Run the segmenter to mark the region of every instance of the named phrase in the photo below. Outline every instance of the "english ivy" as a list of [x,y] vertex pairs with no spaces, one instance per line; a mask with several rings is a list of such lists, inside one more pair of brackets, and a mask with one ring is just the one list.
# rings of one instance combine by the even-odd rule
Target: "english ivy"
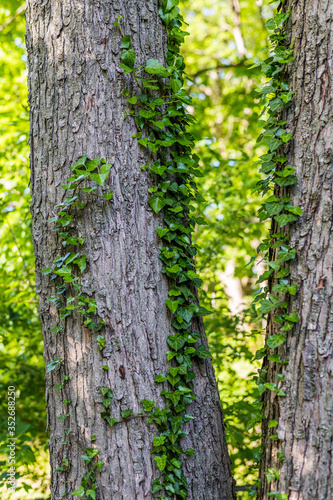
[[[183,455],[194,455],[194,449],[182,450],[181,441],[186,434],[184,425],[194,418],[187,413],[187,406],[195,399],[193,361],[212,357],[204,345],[197,345],[202,336],[193,328],[196,318],[211,313],[198,304],[195,289],[201,287],[202,281],[195,271],[194,260],[198,248],[190,240],[196,224],[205,224],[204,219],[195,215],[194,201],[204,201],[197,188],[194,178],[202,176],[199,167],[199,159],[192,151],[194,139],[187,129],[196,119],[186,110],[192,99],[183,88],[185,64],[180,52],[181,44],[188,33],[182,29],[184,21],[179,12],[178,0],[163,0],[159,14],[167,29],[168,37],[166,64],[154,59],[137,64],[130,35],[122,33],[120,16],[115,24],[123,35],[121,45],[121,67],[125,74],[132,76],[136,83],[135,95],[130,96],[128,89],[122,90],[129,106],[124,116],[134,119],[137,129],[135,136],[141,147],[149,149],[154,155],[154,161],[141,167],[143,171],[147,170],[157,182],[150,190],[149,205],[156,214],[163,210],[164,227],[157,227],[157,234],[161,241],[160,258],[163,264],[162,271],[173,283],[166,304],[172,316],[171,322],[174,332],[167,339],[168,348],[167,359],[171,362],[168,373],[156,375],[155,382],[164,385],[161,394],[165,400],[164,408],[159,408],[154,401],[142,400],[143,410],[136,416],[130,408],[121,412],[122,421],[111,417],[113,394],[112,388],[100,387],[104,409],[101,416],[111,427],[132,418],[143,417],[156,424],[160,434],[153,439],[152,452],[161,476],[154,480],[152,491],[160,500],[188,499],[189,488],[183,469]],[[284,227],[298,219],[302,212],[300,208],[292,206],[288,197],[277,195],[296,182],[295,169],[286,163],[287,158],[280,156],[281,146],[290,140],[291,134],[287,132],[281,114],[293,98],[283,74],[286,64],[292,60],[292,48],[285,46],[285,23],[289,16],[288,12],[278,14],[266,24],[267,28],[273,31],[269,38],[272,48],[269,58],[261,64],[268,81],[257,90],[265,106],[261,123],[265,128],[259,139],[268,145],[268,151],[259,159],[260,171],[267,176],[258,183],[258,190],[265,195],[274,190],[263,202],[259,215],[261,222],[272,217],[277,228],[257,249],[265,256],[269,268],[257,282],[279,280],[272,289],[269,284],[258,292],[252,306],[254,318],[262,318],[277,308],[282,312],[274,319],[281,324],[281,333],[268,338],[267,345],[271,350],[285,343],[286,334],[298,320],[296,312],[287,314],[288,304],[285,294],[296,295],[297,285],[290,284],[288,262],[296,258],[296,251],[290,247]],[[57,280],[56,295],[48,299],[60,309],[60,318],[64,319],[75,311],[85,315],[85,325],[97,332],[103,328],[104,322],[98,317],[96,300],[85,296],[77,274],[84,272],[87,265],[87,256],[81,249],[86,241],[75,234],[75,217],[77,209],[84,209],[86,205],[79,196],[79,192],[100,197],[98,186],[103,187],[112,166],[102,159],[90,160],[85,156],[72,166],[73,174],[62,187],[70,193],[64,202],[56,207],[59,213],[48,221],[56,224],[65,253],[55,259],[54,265],[43,270],[43,274],[51,274],[51,280]],[[99,450],[88,448],[83,458],[91,469],[82,481],[79,489],[71,494],[96,499],[95,469],[102,470],[103,462],[92,463]],[[280,396],[285,395],[276,383],[266,383],[263,369],[257,380],[260,396],[266,390],[272,390]],[[258,411],[252,415],[250,426],[255,425],[262,418],[261,403],[257,402]],[[270,468],[267,474],[268,482],[278,478],[278,472]],[[49,364],[48,372],[60,366],[62,360],[57,359]],[[96,339],[101,351],[105,346],[105,338],[99,334]],[[272,354],[268,358],[271,362],[282,363],[280,356]],[[278,259],[270,260],[270,249],[276,249]],[[113,192],[101,194],[107,202],[112,198]],[[266,347],[257,354],[258,358],[266,356]],[[284,500],[284,494],[273,493],[280,500]],[[57,325],[53,331],[58,332],[62,327]],[[278,422],[272,421],[270,427],[275,427]],[[75,293],[64,299],[72,289]],[[72,251],[66,252],[67,247],[74,247]],[[68,418],[67,413],[59,418]],[[279,457],[285,458],[280,450]],[[274,433],[271,439],[278,439]]]
[[[266,23],[267,29],[272,32],[269,37],[271,51],[268,58],[262,62],[257,60],[254,66],[261,66],[267,81],[257,89],[264,107],[259,125],[264,128],[257,141],[268,146],[267,152],[261,156],[257,164],[264,176],[257,186],[257,190],[265,197],[258,214],[261,221],[272,219],[272,229],[268,237],[259,245],[258,250],[263,256],[268,268],[259,279],[257,283],[269,282],[266,286],[259,289],[252,305],[253,319],[265,319],[274,312],[274,321],[281,325],[278,333],[269,337],[264,348],[257,352],[256,357],[258,359],[266,357],[268,362],[280,365],[288,362],[282,360],[281,356],[272,352],[285,343],[288,333],[299,320],[296,312],[287,313],[289,306],[288,295],[293,296],[297,293],[297,286],[290,281],[289,263],[296,258],[296,250],[290,247],[287,226],[297,221],[302,214],[302,208],[291,205],[290,198],[285,196],[286,190],[297,182],[294,168],[287,164],[287,158],[281,155],[284,145],[290,141],[292,136],[286,129],[287,123],[284,119],[284,112],[290,104],[293,94],[290,90],[286,76],[286,65],[293,60],[293,47],[286,44],[286,23],[290,15],[289,11],[281,11]],[[256,409],[248,428],[252,427],[263,419],[263,409],[262,395],[267,389],[282,397],[286,394],[278,387],[278,383],[266,382],[267,369],[263,368],[257,379],[259,399],[254,404]],[[279,472],[273,467],[265,472],[268,484],[279,479]],[[272,492],[267,495],[282,500],[288,499],[286,493]],[[269,430],[279,424],[275,419],[268,424]],[[282,451],[278,449],[278,457],[282,462],[285,458]],[[277,373],[278,382],[284,382],[284,375]],[[271,434],[269,439],[278,440],[278,434]],[[248,495],[256,497],[256,490],[251,490]],[[260,454],[255,458],[260,462]],[[281,10],[282,2],[277,10]],[[260,487],[260,479],[256,486]]]
[[[103,159],[97,158],[90,161],[86,155],[81,158],[71,167],[73,176],[67,179],[62,187],[66,192],[67,196],[64,202],[55,207],[56,215],[47,221],[55,225],[54,230],[57,231],[62,240],[63,254],[55,258],[53,265],[42,270],[43,275],[51,275],[51,280],[55,281],[56,294],[46,301],[51,302],[58,308],[62,322],[75,311],[84,316],[84,324],[90,329],[97,332],[101,330],[104,324],[103,320],[98,316],[96,300],[84,295],[80,281],[80,275],[85,271],[88,261],[87,255],[84,251],[85,238],[77,236],[76,217],[86,207],[89,197],[94,196],[109,201],[113,197],[113,192],[99,194],[99,185],[102,189],[110,173],[111,165]],[[102,470],[103,462],[93,462],[94,457],[98,455],[98,450],[88,447],[82,458],[90,468],[88,474],[82,479],[80,488],[71,494],[96,500],[96,487],[95,469]],[[106,409],[111,405],[113,394],[111,389],[101,388],[103,403]],[[55,359],[47,365],[47,373],[57,369],[62,365],[64,359]],[[66,456],[62,461],[62,465],[56,469],[67,473],[70,463]],[[105,346],[105,339],[99,334],[96,340],[102,350]],[[50,331],[56,333],[63,330],[64,326],[57,325]],[[69,413],[63,413],[57,419],[66,420],[70,417]],[[53,387],[60,390],[65,386],[61,383]],[[68,381],[69,376],[63,374],[62,378],[64,382]],[[72,400],[64,400],[63,405],[68,406]],[[69,441],[63,441],[62,446],[69,446]],[[71,431],[67,428],[65,432],[67,437]]]
[[145,63],[140,61],[135,67],[136,55],[132,48],[131,37],[122,32],[120,17],[117,23],[123,35],[121,46],[121,68],[135,80],[137,87],[135,94],[130,96],[128,89],[122,90],[129,108],[125,115],[133,118],[137,127],[136,137],[140,145],[154,153],[154,161],[140,168],[149,172],[157,182],[150,190],[149,205],[156,214],[163,210],[164,227],[157,227],[157,233],[161,241],[160,258],[163,264],[162,271],[173,283],[166,304],[172,316],[171,323],[175,333],[166,338],[168,346],[167,359],[173,362],[167,374],[157,374],[155,383],[164,384],[161,394],[165,399],[164,407],[160,408],[152,401],[143,400],[144,411],[148,414],[148,421],[156,424],[160,434],[154,437],[152,451],[161,476],[153,482],[152,493],[158,493],[157,497],[163,500],[188,499],[189,486],[183,471],[182,455],[193,455],[194,450],[182,450],[181,441],[186,434],[184,425],[194,418],[187,414],[187,407],[195,398],[193,387],[194,374],[192,361],[212,357],[204,345],[194,347],[202,336],[194,330],[193,321],[197,318],[211,313],[198,305],[195,289],[201,287],[202,281],[195,271],[194,258],[197,252],[196,245],[192,244],[191,237],[196,224],[205,224],[204,220],[195,216],[194,201],[204,201],[197,188],[194,178],[202,176],[199,167],[199,159],[192,151],[194,140],[187,127],[196,120],[186,109],[192,100],[183,88],[185,64],[179,49],[187,33],[182,28],[184,21],[179,12],[178,0],[163,0],[159,14],[167,29],[168,41],[165,66],[161,61],[150,59]]

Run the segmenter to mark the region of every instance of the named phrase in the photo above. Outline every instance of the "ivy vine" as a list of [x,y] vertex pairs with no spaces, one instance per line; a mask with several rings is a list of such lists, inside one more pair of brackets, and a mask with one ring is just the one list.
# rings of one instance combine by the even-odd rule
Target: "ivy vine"
[[121,17],[116,24],[123,35],[121,46],[121,67],[125,74],[131,75],[136,83],[136,93],[130,96],[128,88],[122,92],[127,98],[129,108],[125,115],[133,118],[138,130],[135,136],[142,147],[150,149],[154,156],[154,162],[140,167],[153,175],[157,185],[149,189],[149,204],[156,214],[163,210],[164,227],[157,227],[157,233],[162,243],[160,247],[160,258],[163,263],[162,272],[173,282],[166,305],[172,314],[172,326],[175,332],[167,338],[168,347],[167,360],[172,362],[167,374],[158,374],[154,381],[159,384],[167,382],[170,388],[162,388],[161,395],[166,399],[164,408],[157,407],[154,401],[143,400],[144,409],[149,415],[148,421],[156,424],[160,434],[154,437],[152,450],[157,465],[161,472],[161,477],[154,480],[152,492],[160,494],[156,497],[165,500],[188,499],[189,487],[183,471],[182,455],[194,455],[194,449],[182,450],[181,439],[187,434],[183,426],[193,418],[187,412],[187,407],[195,398],[193,391],[193,382],[195,375],[192,369],[194,358],[212,358],[204,345],[194,347],[200,339],[200,333],[194,331],[193,321],[196,317],[206,315],[210,313],[198,304],[194,289],[201,287],[202,282],[195,270],[194,263],[197,248],[190,240],[196,224],[205,224],[203,218],[195,215],[194,201],[204,201],[197,188],[194,178],[202,176],[199,169],[199,158],[191,152],[194,145],[194,138],[188,131],[188,126],[195,120],[186,108],[193,101],[183,87],[185,65],[179,49],[187,33],[182,28],[184,21],[179,12],[178,0],[163,0],[159,14],[167,29],[168,39],[166,65],[155,59],[150,59],[143,64],[136,65],[136,54],[132,47],[130,35],[124,34],[121,27]]
[[[163,385],[161,393],[165,401],[164,408],[159,408],[154,400],[142,400],[143,409],[136,416],[130,408],[121,412],[122,421],[111,416],[113,388],[100,387],[104,410],[100,416],[112,427],[133,418],[144,417],[155,424],[159,432],[153,439],[152,452],[161,476],[153,481],[152,493],[162,500],[188,499],[189,488],[183,469],[183,455],[194,455],[194,449],[182,450],[181,441],[186,434],[184,425],[194,418],[187,413],[188,405],[195,400],[193,361],[212,357],[203,345],[196,346],[202,335],[194,330],[193,320],[210,313],[198,304],[195,289],[200,288],[203,283],[195,271],[194,260],[198,248],[190,240],[196,224],[204,224],[204,218],[196,216],[193,202],[204,201],[197,188],[194,178],[202,176],[199,167],[199,158],[191,152],[195,141],[187,129],[196,119],[186,110],[192,99],[183,87],[185,64],[180,52],[181,44],[188,33],[182,29],[184,22],[177,6],[180,0],[163,0],[159,14],[167,29],[168,38],[166,64],[152,58],[136,66],[136,54],[132,47],[131,37],[122,31],[120,15],[115,25],[122,33],[121,50],[121,67],[126,75],[130,75],[136,83],[135,94],[130,96],[127,88],[122,93],[127,99],[129,109],[125,112],[125,116],[134,119],[137,129],[136,137],[140,145],[153,153],[154,161],[140,167],[149,172],[157,182],[150,190],[149,205],[156,214],[163,210],[163,227],[157,226],[157,234],[161,241],[160,258],[163,264],[162,271],[172,283],[165,306],[171,311],[174,333],[166,339],[168,345],[167,360],[171,362],[168,373],[156,375],[155,382]],[[260,124],[265,129],[258,140],[268,145],[268,151],[259,159],[260,171],[267,175],[258,184],[257,189],[266,197],[259,212],[260,221],[273,218],[271,235],[258,247],[269,267],[257,282],[261,284],[268,280],[268,285],[260,288],[252,305],[253,318],[262,319],[278,308],[275,321],[281,324],[280,333],[269,337],[265,347],[257,353],[257,358],[267,357],[269,362],[284,364],[280,356],[271,352],[285,342],[287,334],[298,320],[297,312],[289,312],[288,294],[294,296],[297,291],[296,285],[290,283],[288,262],[296,258],[296,251],[290,247],[286,226],[298,219],[302,212],[301,208],[292,205],[284,190],[296,182],[295,169],[286,163],[288,158],[280,156],[281,147],[291,139],[282,116],[292,98],[284,72],[286,65],[293,59],[292,48],[286,46],[285,24],[290,12],[281,12],[268,21],[266,27],[273,32],[270,36],[271,52],[264,62],[259,62],[268,81],[257,90],[265,107]],[[98,316],[96,301],[83,293],[80,277],[87,267],[87,254],[83,251],[85,240],[76,234],[76,217],[87,205],[86,196],[101,196],[107,201],[112,200],[113,192],[100,194],[109,175],[111,166],[103,159],[90,160],[86,155],[72,166],[73,176],[62,186],[69,194],[63,203],[55,207],[57,214],[47,222],[55,223],[64,249],[73,249],[56,258],[53,266],[41,271],[56,281],[56,294],[47,300],[59,308],[61,321],[76,311],[84,316],[84,325],[98,333],[106,323]],[[89,467],[89,473],[82,479],[80,488],[71,494],[96,500],[96,468],[101,471],[104,464],[98,460],[99,450],[90,447],[82,457]],[[260,397],[267,390],[272,390],[283,398],[284,394],[277,383],[266,383],[264,368],[257,379]],[[262,401],[258,400],[249,428],[262,419]],[[268,483],[278,478],[279,472],[273,468],[266,471]],[[60,367],[64,360],[56,359],[47,366],[47,373]],[[101,351],[105,348],[105,338],[100,334],[95,338]],[[70,464],[67,456],[58,470],[66,472]],[[286,494],[273,492],[268,495],[281,500],[286,500]],[[62,389],[69,376],[63,373],[61,383],[54,388]],[[57,333],[64,328],[57,324],[51,331]],[[70,415],[66,411],[58,418],[66,420]],[[279,422],[271,421],[268,428],[275,428]],[[282,461],[285,457],[280,449],[279,456]],[[72,400],[64,400],[65,408]],[[255,496],[255,491],[251,491],[249,496]],[[283,375],[277,374],[282,382]],[[66,437],[71,433],[68,427]]]
[[[257,185],[257,191],[263,194],[264,199],[258,214],[260,221],[271,219],[271,228],[269,236],[259,245],[258,250],[267,266],[266,270],[257,281],[261,286],[256,293],[252,306],[252,319],[257,320],[267,319],[269,314],[274,314],[274,321],[280,325],[279,332],[268,337],[265,346],[256,353],[256,358],[266,360],[260,374],[256,378],[259,399],[254,403],[255,411],[247,428],[251,428],[263,419],[263,393],[268,390],[275,392],[280,397],[286,396],[281,387],[284,380],[284,375],[279,367],[289,362],[274,351],[285,343],[288,333],[292,330],[299,319],[296,311],[290,311],[292,304],[291,298],[297,294],[297,285],[291,282],[289,265],[296,257],[296,249],[290,247],[288,225],[297,221],[302,214],[302,208],[291,205],[287,190],[297,182],[294,168],[287,163],[288,158],[282,155],[286,149],[285,145],[292,139],[292,133],[287,132],[287,121],[285,121],[285,111],[290,105],[294,92],[290,91],[287,79],[286,67],[293,59],[293,47],[286,44],[286,23],[291,12],[282,10],[282,1],[278,8],[278,13],[265,24],[271,33],[269,37],[270,47],[269,57],[263,61],[257,60],[254,66],[261,66],[267,81],[257,89],[264,107],[259,125],[263,130],[257,141],[268,147],[268,151],[262,155],[257,163],[260,168],[259,172],[266,175]],[[265,473],[268,485],[279,480],[279,470],[270,467]],[[275,363],[276,382],[266,382],[267,369],[265,363]],[[278,436],[274,430],[278,425],[278,421],[272,419],[268,424],[269,438],[278,441]],[[267,496],[281,500],[288,500],[288,494],[274,491]],[[282,450],[277,450],[278,457],[282,462],[285,458]],[[260,462],[262,450],[255,457],[256,462]],[[256,490],[251,490],[248,495],[256,497]],[[261,487],[260,479],[257,481],[257,488]]]
[[[67,192],[64,202],[54,207],[55,215],[46,222],[55,224],[53,230],[57,232],[62,241],[63,255],[57,256],[51,266],[40,271],[45,275],[50,275],[50,279],[55,282],[55,295],[46,300],[58,307],[61,323],[51,329],[51,333],[58,333],[64,330],[63,321],[75,311],[83,316],[85,325],[91,330],[97,332],[101,330],[106,323],[97,314],[96,300],[84,294],[80,278],[88,263],[88,257],[84,250],[85,238],[77,236],[77,220],[91,197],[98,197],[108,201],[112,199],[113,192],[99,194],[99,187],[103,188],[105,183],[109,176],[111,165],[103,159],[97,158],[90,161],[86,155],[71,166],[73,176],[67,179],[62,188]],[[82,479],[80,488],[71,494],[83,496],[96,500],[96,487],[95,469],[102,470],[104,463],[98,460],[99,449],[86,448],[86,455],[81,456],[90,469],[87,475]],[[65,450],[61,465],[55,470],[67,473],[70,466],[68,451],[69,443],[67,439],[71,432],[68,423],[65,430],[65,440],[61,443]],[[65,359],[57,359],[48,364],[46,372],[59,371]],[[69,418],[68,407],[71,403],[71,399],[65,399],[63,405],[66,409],[57,419],[68,422]],[[60,384],[54,386],[55,389],[64,390],[64,384],[69,380],[69,375],[62,374]],[[99,334],[96,340],[103,349],[106,340]],[[66,496],[66,492],[61,496]]]

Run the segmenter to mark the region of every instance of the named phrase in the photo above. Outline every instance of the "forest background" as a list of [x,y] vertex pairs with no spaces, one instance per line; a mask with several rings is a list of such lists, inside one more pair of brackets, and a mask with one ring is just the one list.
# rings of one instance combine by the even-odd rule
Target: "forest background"
[[[196,232],[196,242],[201,246],[195,264],[205,283],[201,291],[201,304],[214,311],[205,322],[225,415],[226,433],[237,486],[254,484],[256,476],[256,462],[261,428],[253,415],[253,404],[259,397],[252,377],[260,365],[254,354],[263,344],[262,325],[251,324],[249,310],[258,277],[264,271],[255,250],[267,231],[265,224],[259,223],[256,215],[260,200],[254,189],[260,177],[255,162],[263,150],[256,140],[260,132],[257,126],[261,106],[255,90],[264,80],[259,67],[251,68],[255,57],[265,58],[267,40],[265,23],[272,15],[275,4],[265,0],[181,0],[180,5],[190,33],[183,49],[188,75],[187,86],[194,100],[190,111],[198,119],[192,130],[197,139],[196,148],[205,176],[199,179],[199,186],[206,201],[197,210],[206,217],[207,224]],[[47,498],[49,478],[44,383],[43,345],[34,284],[34,259],[31,236],[29,179],[28,108],[26,56],[24,38],[25,33],[24,2],[17,0],[0,0],[0,395],[0,462],[3,472],[0,476],[0,495],[11,500]],[[9,497],[3,484],[6,460],[7,388],[12,385],[17,388],[17,450],[16,461],[20,477],[17,492]],[[238,493],[239,500],[250,498],[245,490]]]

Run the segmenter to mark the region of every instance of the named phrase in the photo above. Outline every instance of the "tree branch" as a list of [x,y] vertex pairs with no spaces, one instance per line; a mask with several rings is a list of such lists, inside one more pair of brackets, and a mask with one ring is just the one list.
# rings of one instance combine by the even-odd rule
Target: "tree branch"
[[245,67],[245,60],[243,60],[237,63],[228,65],[224,64],[218,64],[217,66],[206,68],[199,70],[195,73],[192,75],[188,75],[192,78],[194,78],[198,76],[203,73],[211,71],[219,71],[225,69],[233,69],[239,67]]

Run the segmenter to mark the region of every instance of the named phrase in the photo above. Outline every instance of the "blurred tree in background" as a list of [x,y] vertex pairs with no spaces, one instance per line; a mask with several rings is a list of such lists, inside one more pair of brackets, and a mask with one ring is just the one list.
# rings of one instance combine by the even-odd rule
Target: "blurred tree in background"
[[[261,335],[255,331],[261,325],[249,325],[249,307],[260,265],[249,264],[266,229],[255,216],[260,200],[252,193],[259,176],[253,162],[258,154],[256,140],[259,134],[256,124],[261,109],[255,94],[262,77],[258,68],[250,69],[252,60],[266,45],[265,20],[272,14],[272,7],[261,0],[183,0],[180,6],[189,25],[189,35],[183,51],[187,64],[188,86],[193,98],[193,113],[198,120],[193,130],[197,138],[197,152],[201,158],[205,176],[198,181],[206,201],[197,211],[205,215],[207,222],[196,234],[196,241],[201,247],[197,260],[197,267],[205,283],[201,295],[202,303],[214,311],[206,322],[206,330],[211,346],[225,412],[228,442],[237,485],[254,484],[253,454],[257,449],[259,435],[252,417],[252,404],[258,397],[250,374],[259,366],[253,360],[255,350],[262,345]],[[6,394],[8,385],[14,385],[18,391],[17,424],[19,437],[17,459],[23,487],[13,499],[33,499],[48,495],[48,477],[43,348],[34,287],[34,259],[30,233],[28,117],[27,107],[24,2],[16,0],[0,0],[0,235],[0,391],[0,458],[5,464],[6,416]],[[240,499],[248,498],[248,493],[238,493]]]
[[[5,448],[7,441],[7,387],[14,385],[17,390],[17,466],[24,479],[24,488],[14,498],[37,498],[47,487],[46,421],[45,416],[44,374],[43,347],[37,309],[34,285],[34,261],[30,230],[29,191],[28,184],[29,174],[28,117],[26,77],[26,62],[24,38],[25,30],[24,12],[22,2],[1,0],[0,7],[0,218],[0,364],[0,448],[1,466],[6,462]],[[3,466],[1,480],[6,472]],[[31,491],[25,497],[25,491]]]

